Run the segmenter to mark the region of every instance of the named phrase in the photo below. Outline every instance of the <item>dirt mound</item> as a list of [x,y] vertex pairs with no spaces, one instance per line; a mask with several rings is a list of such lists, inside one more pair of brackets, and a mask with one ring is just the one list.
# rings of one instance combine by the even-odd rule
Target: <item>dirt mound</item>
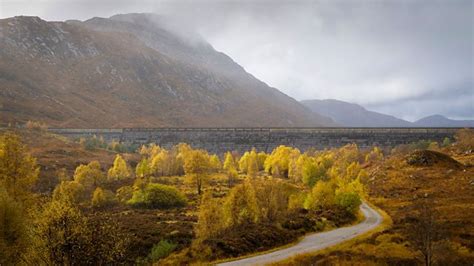
[[462,166],[462,164],[445,154],[438,152],[430,150],[416,150],[410,154],[406,157],[406,161],[409,165],[418,166],[443,166],[453,168],[458,168]]

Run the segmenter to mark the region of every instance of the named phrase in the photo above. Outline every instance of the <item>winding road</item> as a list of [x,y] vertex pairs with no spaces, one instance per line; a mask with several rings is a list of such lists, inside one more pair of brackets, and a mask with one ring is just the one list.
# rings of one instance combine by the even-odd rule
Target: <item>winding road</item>
[[223,266],[246,265],[264,265],[270,263],[281,261],[299,254],[302,254],[317,251],[332,246],[350,239],[362,234],[375,228],[383,221],[382,216],[368,205],[364,202],[360,207],[360,208],[365,217],[364,221],[356,225],[337,229],[325,232],[311,234],[306,236],[299,242],[293,246],[275,251],[273,252],[219,264],[217,264]]

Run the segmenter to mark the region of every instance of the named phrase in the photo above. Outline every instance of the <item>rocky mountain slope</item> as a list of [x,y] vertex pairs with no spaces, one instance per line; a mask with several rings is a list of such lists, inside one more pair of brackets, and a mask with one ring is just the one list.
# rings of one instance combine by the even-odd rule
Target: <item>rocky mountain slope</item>
[[337,100],[327,99],[329,100],[305,100],[300,102],[312,111],[331,118],[337,123],[344,126],[353,127],[409,127],[414,125],[412,123],[392,116],[370,111],[359,105]]
[[193,33],[173,32],[159,16],[148,14],[129,14],[103,18],[96,18],[86,21],[48,22],[36,17],[17,17],[0,20],[0,123],[34,120],[46,122],[49,126],[64,127],[145,127],[168,126],[319,126],[334,125],[331,119],[312,113],[300,103],[253,77],[226,55],[215,50],[201,38]]

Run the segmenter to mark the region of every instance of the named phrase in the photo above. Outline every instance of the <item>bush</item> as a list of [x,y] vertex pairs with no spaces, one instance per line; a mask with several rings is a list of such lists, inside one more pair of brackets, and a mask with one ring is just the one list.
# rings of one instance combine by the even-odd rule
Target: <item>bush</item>
[[48,128],[46,124],[42,122],[36,121],[30,121],[29,119],[25,125],[26,128],[31,130],[40,131],[46,131]]
[[154,245],[151,250],[147,258],[150,262],[155,262],[161,259],[166,257],[170,254],[175,250],[177,245],[166,240],[161,240],[159,243]]
[[109,190],[105,190],[99,187],[97,187],[94,192],[93,194],[92,201],[92,206],[98,208],[107,207],[105,206],[110,206],[116,203],[116,199],[114,194],[113,192]]
[[84,186],[78,182],[74,181],[63,181],[58,185],[57,185],[53,192],[52,196],[53,200],[62,201],[66,201],[75,204],[77,204],[84,200],[85,192]]
[[457,149],[463,152],[467,151],[472,152],[473,149],[474,151],[474,130],[466,128],[458,131],[455,135],[456,145]]
[[344,193],[337,194],[335,199],[336,200],[336,204],[343,208],[349,212],[351,213],[355,213],[362,202],[361,201],[360,197],[357,193],[351,192],[348,192]]
[[124,186],[117,189],[116,193],[116,197],[120,202],[124,203],[128,201],[132,198],[133,192],[133,188],[130,186]]
[[79,139],[79,143],[85,148],[83,149],[90,150],[101,149],[105,149],[107,148],[107,144],[104,140],[102,136],[98,137],[95,134],[94,136],[86,138],[83,138]]
[[138,190],[134,192],[132,198],[127,202],[134,207],[149,208],[165,208],[182,207],[186,205],[186,199],[184,195],[174,187],[160,184],[148,184],[144,190]]

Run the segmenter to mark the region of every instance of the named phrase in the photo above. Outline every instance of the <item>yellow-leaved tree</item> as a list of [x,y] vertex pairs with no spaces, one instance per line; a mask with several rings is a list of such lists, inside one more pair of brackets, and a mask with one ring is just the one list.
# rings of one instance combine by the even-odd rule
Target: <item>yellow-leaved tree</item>
[[222,168],[220,159],[219,158],[216,154],[214,154],[210,156],[210,166],[212,170],[217,172],[218,171]]
[[184,169],[186,176],[186,180],[187,182],[195,185],[199,195],[201,194],[203,185],[208,181],[209,177],[210,168],[211,168],[210,164],[210,160],[209,156],[207,152],[203,150],[194,150],[188,151],[184,159]]
[[265,171],[271,174],[275,177],[288,177],[289,166],[290,160],[290,156],[293,150],[291,147],[283,146],[285,145],[281,145],[273,150],[271,154],[267,158],[265,161]]
[[112,181],[117,180],[122,180],[130,178],[132,176],[131,171],[126,162],[118,153],[117,155],[112,166],[108,171],[108,179]]
[[251,149],[253,150],[249,153],[249,155],[247,159],[247,174],[251,177],[256,177],[257,174],[259,170],[258,161],[258,157],[257,153],[255,149]]
[[25,146],[21,141],[19,136],[13,133],[7,132],[0,137],[0,185],[4,187],[9,195],[11,197],[15,200],[26,200],[31,194],[31,189],[38,178],[39,170],[35,158],[28,154]]
[[27,264],[32,263],[30,256],[32,237],[30,233],[31,223],[30,211],[34,205],[34,194],[30,191],[39,176],[39,169],[36,164],[36,160],[28,154],[25,146],[21,141],[19,136],[13,133],[7,132],[0,136],[0,265],[8,265]]
[[149,160],[148,158],[144,158],[137,164],[135,173],[137,178],[146,178],[151,176],[153,171],[150,165]]
[[258,222],[260,215],[255,191],[252,185],[248,179],[244,183],[236,186],[231,190],[226,198],[224,205],[224,222],[227,227],[237,226],[241,224],[252,223]]
[[206,191],[201,198],[201,203],[199,209],[198,218],[198,222],[195,227],[196,237],[198,241],[207,239],[213,237],[217,236],[220,232],[225,226],[223,219],[222,208],[222,204],[219,199],[213,198],[211,191]]
[[316,183],[316,184],[308,195],[304,204],[305,209],[322,209],[327,208],[333,205],[335,201],[335,183],[328,181],[320,181]]
[[88,191],[92,190],[96,187],[102,184],[107,180],[104,174],[101,169],[100,163],[97,161],[93,161],[86,165],[82,164],[77,167],[74,174],[74,180],[84,186],[85,190]]
[[226,171],[228,180],[228,186],[231,187],[237,178],[238,174],[235,166],[235,162],[234,157],[231,152],[227,152],[225,156],[224,164],[223,165],[223,169]]
[[168,176],[170,173],[170,167],[171,169],[170,160],[170,156],[168,151],[164,149],[162,149],[159,153],[152,157],[151,164],[151,168],[153,173],[157,176]]

